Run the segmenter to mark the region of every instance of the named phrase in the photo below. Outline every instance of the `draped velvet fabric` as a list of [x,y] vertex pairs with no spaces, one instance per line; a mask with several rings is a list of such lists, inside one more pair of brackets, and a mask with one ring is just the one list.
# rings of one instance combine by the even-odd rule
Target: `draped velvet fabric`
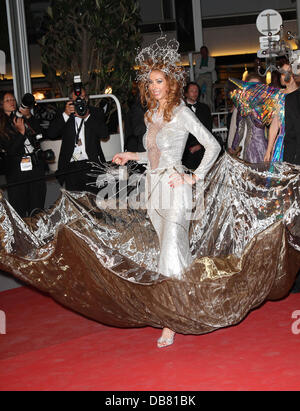
[[159,256],[159,245],[157,235],[144,209],[99,208],[96,196],[86,193],[74,193],[63,191],[60,198],[50,210],[42,212],[32,219],[21,219],[2,196],[0,208],[1,229],[0,269],[52,296],[56,301],[85,316],[105,324],[120,327],[167,327],[184,334],[201,334],[238,323],[253,309],[269,299],[274,300],[285,297],[292,286],[300,266],[300,194],[299,167],[284,163],[274,163],[271,170],[267,164],[249,165],[226,154],[212,168],[205,180],[204,193],[205,208],[200,219],[191,220],[190,231],[190,243],[193,262],[180,279],[165,277],[157,271]]

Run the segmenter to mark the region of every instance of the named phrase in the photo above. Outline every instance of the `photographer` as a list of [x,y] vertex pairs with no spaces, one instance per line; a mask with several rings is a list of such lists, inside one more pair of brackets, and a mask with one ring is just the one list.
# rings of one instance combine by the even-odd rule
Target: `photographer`
[[[44,179],[45,173],[45,162],[40,154],[41,152],[38,141],[37,136],[40,131],[39,123],[31,114],[30,108],[23,105],[17,109],[16,101],[12,92],[1,92],[0,97],[0,147],[3,170],[7,180],[8,188],[7,190],[9,202],[22,218],[30,216],[35,212],[44,208],[46,193],[46,184]],[[27,96],[31,96],[33,103],[34,99],[32,95],[26,94],[23,99]]]
[[48,138],[53,139],[62,138],[61,148],[58,163],[58,179],[61,185],[65,184],[66,191],[86,191],[97,192],[97,190],[89,184],[95,182],[95,177],[94,179],[88,175],[92,167],[89,162],[104,163],[105,159],[101,147],[100,140],[108,137],[108,132],[105,123],[103,111],[101,109],[89,106],[88,98],[84,89],[79,83],[72,91],[70,101],[67,102],[63,113],[59,113],[51,123],[48,129]]

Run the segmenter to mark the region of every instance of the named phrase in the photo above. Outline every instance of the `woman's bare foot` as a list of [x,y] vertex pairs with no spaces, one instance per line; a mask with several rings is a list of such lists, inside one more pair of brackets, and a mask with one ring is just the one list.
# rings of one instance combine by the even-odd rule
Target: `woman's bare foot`
[[174,340],[175,332],[170,329],[165,327],[162,332],[162,333],[161,337],[157,340],[157,347],[159,348],[163,348],[173,344]]

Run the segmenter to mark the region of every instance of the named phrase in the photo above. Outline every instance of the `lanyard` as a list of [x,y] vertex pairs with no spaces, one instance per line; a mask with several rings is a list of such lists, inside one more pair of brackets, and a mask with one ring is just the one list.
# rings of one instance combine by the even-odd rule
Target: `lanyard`
[[[24,149],[26,154],[30,154],[33,152],[30,152],[28,147],[29,147],[31,146],[34,152],[34,147],[32,145],[29,139],[28,138],[28,136],[24,142]],[[29,144],[26,144],[26,140],[27,140],[29,141]]]
[[82,128],[84,121],[84,119],[82,119],[79,128],[76,121],[76,118],[75,120],[75,126],[77,129],[76,135],[75,138],[75,142],[76,146],[78,144],[80,132]]

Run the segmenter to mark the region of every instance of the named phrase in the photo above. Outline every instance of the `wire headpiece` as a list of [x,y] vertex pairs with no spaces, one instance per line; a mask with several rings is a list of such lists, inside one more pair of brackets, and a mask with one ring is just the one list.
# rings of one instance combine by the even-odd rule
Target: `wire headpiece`
[[149,80],[149,76],[152,70],[156,69],[160,66],[159,70],[163,71],[167,76],[174,77],[179,82],[185,83],[185,72],[183,68],[179,66],[180,60],[180,54],[178,53],[179,43],[176,39],[167,40],[166,35],[161,34],[152,45],[144,48],[139,51],[135,60],[139,67],[136,79],[139,82],[145,82]]

